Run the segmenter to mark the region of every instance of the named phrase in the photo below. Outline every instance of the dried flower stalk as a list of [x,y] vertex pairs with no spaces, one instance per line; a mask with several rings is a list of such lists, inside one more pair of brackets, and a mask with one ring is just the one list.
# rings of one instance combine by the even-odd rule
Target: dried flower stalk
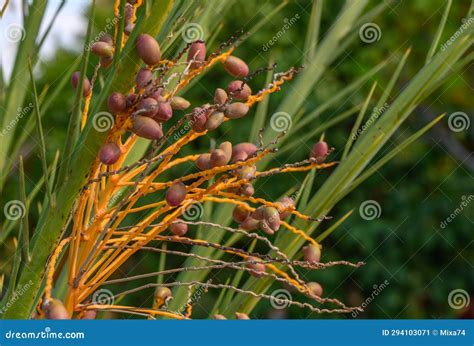
[[[247,272],[255,276],[267,276],[313,298],[317,304],[334,304],[336,308],[320,308],[307,303],[289,300],[288,304],[320,313],[339,313],[360,310],[360,307],[348,307],[337,299],[320,297],[311,290],[298,274],[296,267],[312,270],[317,270],[339,265],[358,267],[363,264],[340,261],[325,263],[304,261],[291,259],[271,242],[267,236],[259,234],[259,228],[269,235],[276,231],[289,232],[303,239],[319,252],[321,246],[303,231],[283,220],[284,215],[308,221],[321,221],[327,217],[312,218],[297,211],[291,203],[274,202],[242,192],[252,190],[252,182],[258,178],[293,172],[301,172],[332,167],[335,162],[323,163],[330,151],[326,144],[324,151],[307,160],[262,171],[255,170],[257,163],[273,153],[275,141],[266,145],[260,139],[259,147],[243,143],[226,153],[227,143],[209,154],[182,156],[183,149],[222,123],[245,115],[251,107],[272,93],[279,91],[284,82],[291,80],[300,70],[294,68],[282,73],[275,73],[271,84],[253,94],[247,85],[255,75],[269,69],[261,69],[249,74],[245,63],[232,55],[235,48],[233,37],[205,60],[205,42],[197,41],[187,44],[172,60],[162,59],[157,42],[149,36],[140,35],[136,42],[139,55],[149,65],[137,75],[137,81],[127,97],[114,92],[109,99],[109,108],[114,114],[113,127],[109,130],[104,146],[90,170],[88,183],[83,187],[73,212],[71,235],[63,239],[50,259],[42,305],[48,307],[53,298],[52,293],[55,271],[62,252],[66,252],[68,281],[69,288],[64,305],[70,317],[84,317],[87,311],[114,311],[154,318],[158,316],[180,319],[192,318],[192,304],[188,302],[184,313],[166,310],[165,299],[148,308],[99,303],[90,299],[101,286],[188,271],[228,269]],[[162,129],[170,114],[170,103],[178,110],[190,103],[176,96],[194,79],[220,62],[230,74],[239,75],[241,82],[227,92],[216,92],[215,103],[202,105],[183,116],[163,134]],[[174,268],[117,279],[110,278],[137,251],[154,251],[184,258],[192,257],[207,261],[209,265]],[[181,220],[193,204],[205,202],[230,204],[247,215],[238,228],[226,227],[217,223]],[[266,244],[270,252],[264,254],[178,234],[169,235],[169,229],[186,233],[189,226],[205,226],[244,236]],[[150,283],[116,294],[112,299],[129,295],[145,289],[182,286],[189,288],[189,295],[196,286],[207,289],[226,289],[264,299],[273,300],[277,298],[264,294],[260,294],[227,284],[194,281],[190,282]],[[177,243],[193,246],[210,247],[238,257],[238,261],[218,260],[187,252],[161,249],[163,243]],[[139,136],[154,140],[150,150],[142,159],[130,164],[127,159],[133,151]],[[101,59],[86,94],[82,120],[82,129],[90,119],[89,105],[93,95],[92,91],[98,70],[107,66]],[[171,169],[190,164],[198,165],[199,170],[171,180],[163,179]],[[103,60],[116,44],[120,36],[122,48],[129,37],[126,33],[119,35],[117,27],[110,47],[102,45],[96,49]],[[137,0],[127,26],[135,23],[135,11],[142,3]],[[141,215],[140,219],[132,226],[126,226],[127,217]],[[207,118],[203,129],[196,126],[203,116]],[[180,61],[187,51],[189,56],[187,62]],[[181,136],[175,136],[184,128],[190,129]],[[245,221],[259,226],[244,227]],[[118,0],[114,11],[118,16]],[[239,159],[234,159],[234,155],[244,155]]]

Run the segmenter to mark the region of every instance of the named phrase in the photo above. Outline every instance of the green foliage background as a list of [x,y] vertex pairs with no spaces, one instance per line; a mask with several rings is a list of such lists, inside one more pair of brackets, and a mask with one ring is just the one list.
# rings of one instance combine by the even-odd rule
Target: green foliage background
[[[373,284],[390,283],[358,317],[377,318],[455,318],[466,312],[450,308],[447,294],[458,287],[472,293],[474,288],[472,264],[474,260],[472,238],[474,209],[471,205],[443,230],[440,225],[462,201],[462,197],[474,194],[473,172],[466,164],[459,161],[433,132],[429,132],[343,200],[331,213],[337,219],[353,208],[353,215],[325,241],[323,255],[323,261],[342,259],[367,262],[365,266],[357,269],[335,268],[316,272],[306,279],[321,282],[327,295],[335,297],[354,305],[359,305],[373,293]],[[395,1],[375,22],[381,29],[381,39],[369,45],[356,39],[329,69],[305,102],[305,108],[309,111],[384,59],[394,55],[395,65],[408,47],[413,48],[395,91],[395,95],[422,66],[445,6],[445,1]],[[267,65],[269,60],[277,62],[279,71],[303,64],[302,53],[312,1],[288,1],[286,6],[239,47],[236,54],[245,59],[253,70]],[[436,115],[461,111],[472,114],[473,65],[462,74],[451,79],[429,99],[425,109],[418,109],[386,147],[386,153]],[[239,29],[248,30],[276,7],[281,1],[240,1],[223,18],[217,42],[225,41]],[[56,148],[63,146],[75,92],[67,87],[60,97],[55,99],[44,119],[44,126],[47,137],[48,161],[52,162]],[[351,106],[363,102],[373,82],[378,81],[376,93],[381,93],[394,69],[393,63],[367,82],[341,105],[325,112],[318,122],[330,119]],[[68,69],[78,56],[76,51],[59,50],[52,61],[42,61],[38,90],[53,82]],[[220,71],[212,71],[185,95],[192,101],[200,102],[211,97],[215,88],[226,84],[228,80]],[[252,317],[331,318],[353,318],[349,316],[317,316],[300,309],[273,310],[268,302],[260,302]],[[247,140],[252,123],[251,116],[226,125],[213,135],[218,143],[224,137],[234,142]],[[336,150],[332,157],[339,158],[354,122],[348,120],[326,132],[325,138]],[[43,175],[33,137],[24,146],[22,152],[26,157],[26,171],[32,182]],[[454,1],[448,21],[441,42],[445,42],[459,26],[460,20],[469,8],[469,1]],[[145,253],[128,262],[123,270],[130,273],[157,270],[158,256]],[[283,176],[260,184],[256,193],[275,199],[290,187]],[[381,216],[373,221],[362,220],[357,210],[364,200],[376,200],[382,207]],[[326,1],[322,17],[322,35],[333,22],[342,3],[338,1]],[[300,144],[298,150],[278,159],[281,163],[295,161],[307,156],[311,146],[317,137]],[[14,169],[2,194],[2,202],[17,198],[17,173]],[[456,134],[450,132],[472,155],[474,133],[472,124],[469,130]],[[300,18],[265,52],[262,47],[285,25],[285,19],[293,18],[297,14]],[[100,31],[109,15],[110,3],[100,2],[95,30]],[[210,292],[203,296],[196,309],[204,317],[218,293]],[[13,241],[9,239],[0,251],[7,259],[14,253]],[[269,115],[274,111],[282,95],[276,94],[271,97]],[[329,174],[324,172],[317,175],[314,188],[318,187]],[[32,205],[30,215],[33,225],[38,217],[37,207]],[[265,82],[263,75],[251,83],[255,90]],[[209,137],[201,141],[201,150],[205,150],[209,145]],[[145,294],[135,299],[138,304],[151,298]],[[92,74],[95,58],[91,58],[88,75]],[[283,87],[282,94],[292,88],[291,82]],[[8,266],[0,264],[0,272],[8,272]],[[436,127],[447,128],[446,119]]]

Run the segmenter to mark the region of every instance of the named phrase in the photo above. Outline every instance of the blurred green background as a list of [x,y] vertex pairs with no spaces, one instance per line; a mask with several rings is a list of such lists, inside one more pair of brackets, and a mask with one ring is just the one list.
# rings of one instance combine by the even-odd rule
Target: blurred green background
[[[366,265],[357,269],[338,267],[315,272],[305,279],[321,282],[327,296],[336,297],[350,305],[359,305],[372,297],[371,301],[357,318],[454,318],[472,316],[472,311],[451,308],[447,296],[456,288],[472,293],[474,287],[473,264],[474,259],[473,242],[474,208],[471,204],[443,229],[440,225],[463,201],[462,197],[474,195],[473,172],[473,126],[460,133],[450,132],[445,119],[441,124],[392,161],[347,197],[330,214],[337,219],[352,209],[352,216],[324,242],[323,261],[337,260],[364,261]],[[423,64],[445,6],[445,1],[395,1],[374,21],[381,29],[381,39],[371,44],[355,40],[335,62],[314,89],[305,106],[308,110],[324,101],[342,86],[350,83],[384,59],[393,56],[395,60],[336,108],[326,111],[318,121],[322,122],[363,101],[374,81],[378,81],[376,92],[381,93],[402,54],[411,46],[412,50],[395,91],[401,89]],[[268,65],[269,60],[277,62],[279,71],[303,64],[301,58],[312,1],[288,1],[285,7],[239,47],[236,53],[248,62],[252,70]],[[471,67],[445,84],[404,125],[387,147],[386,152],[438,114],[460,111],[473,115],[473,75]],[[281,1],[239,1],[223,18],[217,41],[224,42],[239,29],[247,30],[278,6]],[[69,88],[57,99],[44,119],[49,161],[53,160],[56,149],[64,143],[69,114],[73,106],[74,92]],[[64,72],[78,56],[78,51],[59,49],[54,58],[41,61],[38,85],[40,91]],[[317,315],[298,308],[274,310],[268,302],[261,302],[252,316],[266,318],[355,318],[349,315]],[[238,122],[227,123],[212,135],[218,143],[224,138],[236,142],[248,139],[252,118],[248,117]],[[209,98],[218,84],[225,84],[220,70],[207,75],[185,95],[196,103]],[[470,5],[470,0],[454,1],[446,26],[441,42],[445,42],[459,26]],[[353,123],[349,120],[325,133],[325,138],[336,149],[331,158],[338,159]],[[29,177],[36,179],[43,174],[33,138],[22,151],[26,158],[26,170]],[[158,255],[143,254],[126,263],[124,272],[154,271],[157,267]],[[257,194],[275,198],[290,188],[284,176],[257,185]],[[322,17],[321,36],[333,22],[342,2],[326,0]],[[381,205],[381,216],[373,220],[364,220],[359,213],[359,206],[365,200],[375,200]],[[286,157],[278,157],[279,162],[292,162],[306,157],[316,137]],[[111,17],[109,1],[99,1],[99,17],[95,24],[98,32],[106,25],[106,19]],[[17,198],[15,169],[2,195],[2,201]],[[296,14],[298,19],[268,50],[262,47]],[[204,295],[195,308],[196,315],[215,300],[217,293],[213,291]],[[1,251],[8,258],[13,252],[13,241],[8,241]],[[274,94],[270,101],[270,115],[278,102],[279,94]],[[318,173],[314,188],[318,187],[329,172]],[[388,283],[374,298],[374,285]],[[201,141],[201,150],[206,150],[210,144],[209,137]],[[266,77],[260,76],[251,85],[262,86]],[[32,205],[31,219],[34,225],[37,213]],[[145,294],[134,299],[139,304],[149,296]],[[92,58],[88,74],[92,74],[96,58]],[[82,38],[77,37],[77,46],[81,46]],[[291,88],[291,81],[281,92]]]

